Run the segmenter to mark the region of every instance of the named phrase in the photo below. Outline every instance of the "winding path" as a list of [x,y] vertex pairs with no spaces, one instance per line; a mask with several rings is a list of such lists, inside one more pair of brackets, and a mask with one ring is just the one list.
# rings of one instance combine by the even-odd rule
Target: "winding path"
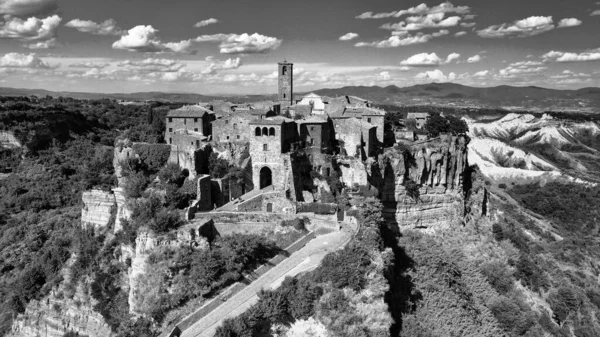
[[257,293],[262,289],[276,289],[282,282],[286,276],[294,276],[302,272],[313,269],[318,266],[325,255],[340,248],[350,240],[352,233],[345,229],[341,231],[319,236],[311,241],[305,246],[274,267],[242,290],[234,295],[218,307],[191,326],[182,332],[182,337],[211,337],[215,334],[216,329],[225,319],[234,317],[244,312],[251,306],[257,302],[258,298]]

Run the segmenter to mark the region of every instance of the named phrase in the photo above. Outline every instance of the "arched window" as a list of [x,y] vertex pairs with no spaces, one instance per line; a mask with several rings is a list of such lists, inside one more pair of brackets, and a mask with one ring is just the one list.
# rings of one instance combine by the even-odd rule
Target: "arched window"
[[287,66],[283,66],[282,69],[282,75],[286,75],[287,73]]
[[265,127],[263,127],[262,130],[262,135],[264,136],[268,136],[268,129]]
[[255,132],[255,136],[261,136],[261,131],[260,127],[256,127]]
[[275,136],[275,128],[271,127],[269,130],[269,136]]

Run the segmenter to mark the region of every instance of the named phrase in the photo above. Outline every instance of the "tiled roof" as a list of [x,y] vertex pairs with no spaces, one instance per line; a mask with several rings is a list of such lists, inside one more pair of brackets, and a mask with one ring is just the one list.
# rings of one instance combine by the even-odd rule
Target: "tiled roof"
[[204,116],[206,113],[210,113],[211,111],[201,106],[197,105],[188,105],[175,110],[171,110],[167,113],[167,117],[191,117],[196,118]]
[[298,120],[296,120],[296,123],[301,124],[323,124],[327,123],[327,120],[321,118],[315,117],[309,117],[309,118]]
[[256,119],[252,121],[251,120],[250,125],[280,125],[286,122],[284,120],[266,119]]

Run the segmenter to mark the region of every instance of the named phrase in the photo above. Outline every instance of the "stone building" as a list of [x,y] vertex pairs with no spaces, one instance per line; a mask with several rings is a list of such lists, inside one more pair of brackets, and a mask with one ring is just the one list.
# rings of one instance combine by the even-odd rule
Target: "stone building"
[[310,106],[310,114],[323,115],[325,114],[325,103],[322,98],[322,97],[313,93],[310,93],[302,98],[299,102],[296,103],[297,106]]
[[255,118],[251,114],[244,112],[240,112],[238,113],[230,114],[220,119],[213,121],[212,126],[213,140],[217,142],[245,142],[249,141],[250,132],[249,123]]
[[298,126],[298,133],[300,141],[302,141],[306,149],[314,148],[320,151],[318,152],[329,153],[331,148],[331,141],[330,136],[331,134],[328,121],[324,119],[315,117],[312,117],[296,121]]
[[297,136],[296,125],[293,120],[282,117],[277,117],[259,120],[259,119],[250,122],[251,135],[250,138],[250,155],[252,159],[252,164],[253,184],[255,188],[262,189],[271,185],[276,190],[285,190],[289,189],[289,182],[291,178],[291,172],[289,154],[292,142],[297,141]]
[[429,117],[429,113],[417,112],[409,112],[408,114],[407,112],[406,122],[407,120],[412,119],[416,120],[416,127],[420,129],[423,128],[427,121]]
[[168,144],[180,146],[186,146],[199,147],[199,142],[207,139],[211,134],[211,122],[215,120],[215,116],[213,112],[205,107],[198,105],[188,105],[175,110],[171,110],[167,113],[166,120],[165,140]]
[[362,119],[354,118],[349,118],[345,119],[337,119],[333,120],[334,126],[336,131],[335,136],[340,147],[340,151],[346,153],[346,155],[364,160],[368,157],[374,156],[376,152],[376,145],[377,141],[376,132],[376,127]]
[[[354,118],[362,120],[367,123],[377,127],[375,132],[376,136],[376,141],[383,144],[384,136],[384,122],[386,111],[378,109],[369,107],[345,107],[343,110],[333,111],[329,114],[335,125],[337,120],[340,120]],[[334,127],[336,133],[339,132],[338,128]]]
[[293,88],[293,63],[285,61],[278,63],[278,97],[282,107],[294,105]]

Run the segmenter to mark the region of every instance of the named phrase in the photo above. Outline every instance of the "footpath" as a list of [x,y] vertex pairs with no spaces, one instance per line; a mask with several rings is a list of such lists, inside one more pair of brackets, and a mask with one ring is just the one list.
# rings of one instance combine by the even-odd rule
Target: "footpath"
[[252,282],[220,303],[213,304],[214,308],[192,324],[178,325],[182,331],[181,337],[212,337],[217,328],[225,319],[234,317],[242,313],[258,301],[257,293],[262,289],[277,289],[286,276],[294,276],[302,272],[313,269],[318,266],[325,255],[342,247],[351,239],[352,233],[345,229],[340,231],[327,234],[314,238],[303,247],[261,275]]

